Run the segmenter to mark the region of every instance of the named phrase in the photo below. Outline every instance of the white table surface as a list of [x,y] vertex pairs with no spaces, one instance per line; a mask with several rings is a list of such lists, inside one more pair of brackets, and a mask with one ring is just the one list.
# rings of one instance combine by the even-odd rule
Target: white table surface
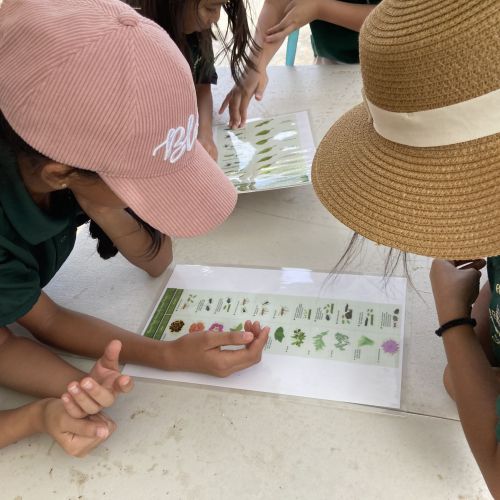
[[[432,333],[436,322],[428,280],[429,259],[413,257],[409,266],[416,289],[408,292],[401,412],[330,402],[160,382],[137,381],[134,393],[120,399],[109,412],[119,426],[113,437],[86,459],[70,459],[46,436],[37,436],[0,450],[1,499],[218,499],[406,499],[489,498],[487,489],[465,441],[454,405],[442,388],[441,377],[445,362],[442,345]],[[310,185],[293,189],[241,195],[236,210],[224,225],[204,237],[174,242],[176,263],[307,268],[320,271],[331,271],[351,234],[320,205]],[[119,257],[104,262],[95,253],[95,244],[83,229],[79,234],[76,249],[46,290],[59,304],[96,315],[133,331],[140,332],[167,278],[150,279]],[[278,113],[308,110],[316,144],[338,117],[360,101],[361,80],[358,66],[304,66],[291,68],[274,66],[269,72],[270,82],[263,102],[250,105],[250,116],[271,116]],[[383,273],[384,250],[366,242],[361,253],[346,271],[373,273]],[[221,68],[214,98],[216,107],[230,87],[229,72]],[[0,408],[8,408],[30,399],[10,391],[0,390]],[[68,358],[83,368],[91,366],[88,360]]]

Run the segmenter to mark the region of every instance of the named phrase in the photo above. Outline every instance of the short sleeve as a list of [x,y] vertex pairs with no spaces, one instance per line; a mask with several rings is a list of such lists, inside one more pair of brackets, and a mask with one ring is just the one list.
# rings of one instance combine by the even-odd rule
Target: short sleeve
[[25,250],[0,237],[0,326],[5,326],[14,322],[30,311],[37,301],[41,293],[40,280],[36,262],[32,255]]
[[210,84],[217,85],[218,77],[215,67],[215,59],[211,40],[208,48],[208,53],[203,56],[200,46],[199,33],[194,33],[187,36],[187,40],[191,55],[191,62],[193,78],[195,84]]
[[487,272],[490,288],[493,292],[496,283],[498,283],[500,275],[500,255],[495,257],[487,257]]
[[196,64],[193,70],[193,77],[195,84],[209,84],[216,85],[218,80],[218,76],[213,63],[206,61],[204,65],[200,58]]
[[212,43],[210,46],[210,52],[208,60],[205,67],[204,74],[199,76],[206,81],[199,83],[209,83],[213,85],[216,85],[218,81],[218,76],[215,67],[215,60]]

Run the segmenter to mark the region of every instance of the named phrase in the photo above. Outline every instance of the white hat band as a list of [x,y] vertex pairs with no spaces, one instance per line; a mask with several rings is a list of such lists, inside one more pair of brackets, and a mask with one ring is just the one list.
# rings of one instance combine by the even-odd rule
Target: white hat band
[[451,145],[470,141],[500,133],[500,88],[487,94],[469,100],[444,107],[422,111],[406,113],[400,113],[384,110],[369,101],[366,95],[364,98],[369,112],[372,118],[374,127],[378,134],[386,139],[399,144],[415,147],[431,147]]

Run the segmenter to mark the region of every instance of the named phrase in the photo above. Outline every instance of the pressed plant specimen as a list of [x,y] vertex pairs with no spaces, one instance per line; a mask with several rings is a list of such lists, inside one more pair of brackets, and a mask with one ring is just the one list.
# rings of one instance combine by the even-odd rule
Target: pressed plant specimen
[[381,347],[384,352],[385,353],[393,355],[399,352],[399,343],[392,339],[390,339],[383,342]]
[[274,335],[274,337],[277,341],[281,343],[283,340],[285,336],[283,327],[279,327],[275,330]]
[[326,331],[318,334],[313,337],[314,346],[317,352],[324,349],[326,345],[324,339],[324,338],[328,333],[328,331]]
[[339,332],[338,331],[335,335],[336,342],[335,345],[336,348],[342,351],[345,351],[346,347],[350,344],[350,341],[348,336]]
[[291,339],[293,339],[292,344],[298,347],[301,347],[305,341],[306,337],[306,333],[299,328],[300,329],[295,329]]
[[185,324],[184,321],[180,320],[175,320],[177,321],[172,322],[169,328],[172,333],[177,333],[181,331]]
[[374,341],[368,337],[366,336],[362,336],[358,341],[358,346],[361,347],[369,346],[374,345]]

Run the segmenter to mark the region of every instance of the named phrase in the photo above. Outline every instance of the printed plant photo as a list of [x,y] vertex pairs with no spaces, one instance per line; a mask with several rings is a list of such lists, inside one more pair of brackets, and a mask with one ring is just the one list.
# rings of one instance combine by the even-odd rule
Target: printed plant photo
[[269,118],[255,119],[250,119],[244,129],[231,130],[224,126],[216,127],[215,136],[219,154],[219,165],[235,186],[240,193],[284,188],[298,186],[310,183],[310,172],[315,149],[308,115],[306,111]]

